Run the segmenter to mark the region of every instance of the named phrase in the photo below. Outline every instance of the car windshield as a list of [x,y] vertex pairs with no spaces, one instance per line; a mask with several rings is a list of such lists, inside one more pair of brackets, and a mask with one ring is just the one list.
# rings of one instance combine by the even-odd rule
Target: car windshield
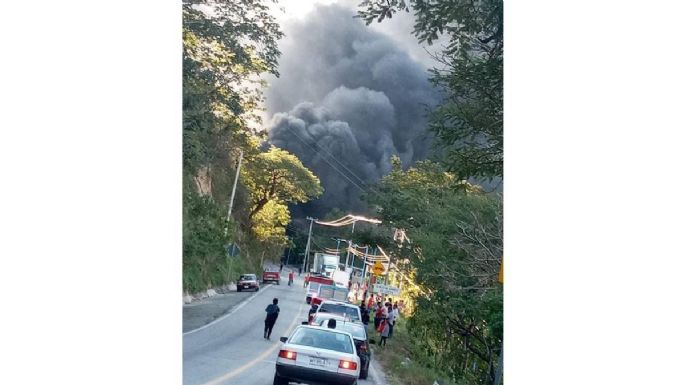
[[318,291],[318,287],[320,286],[320,283],[315,282],[311,282],[310,284],[309,282],[309,287],[308,291],[314,291],[314,292]]
[[347,332],[352,334],[353,338],[360,340],[366,340],[366,335],[364,327],[358,324],[349,322],[345,322],[341,323],[337,323],[336,329]]
[[340,352],[354,354],[353,344],[348,335],[347,335],[330,330],[322,329],[298,328],[287,343],[331,350]]
[[347,306],[343,304],[324,303],[320,305],[319,310],[320,313],[327,313],[338,314],[349,317],[355,321],[359,321],[359,315],[357,309],[353,307]]
[[[356,339],[365,341],[367,339],[365,331],[364,326],[360,325],[356,323],[347,322],[336,320],[336,330],[344,331],[349,333]],[[321,326],[325,327],[328,321],[328,320],[321,317],[318,323]]]
[[240,276],[240,280],[256,280],[256,276],[255,275],[251,275],[247,274],[249,275],[242,275]]
[[336,319],[336,321],[341,322],[346,320],[350,320],[350,318],[348,317],[339,317],[341,316],[325,313],[318,313],[313,320],[314,324],[321,325],[319,326],[324,325],[327,320],[332,319]]

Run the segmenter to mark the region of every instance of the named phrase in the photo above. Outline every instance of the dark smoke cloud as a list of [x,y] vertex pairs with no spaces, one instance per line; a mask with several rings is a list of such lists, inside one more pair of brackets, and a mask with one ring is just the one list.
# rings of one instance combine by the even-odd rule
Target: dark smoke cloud
[[313,215],[322,215],[334,207],[350,210],[360,210],[364,207],[359,201],[360,187],[364,188],[366,183],[372,183],[390,171],[390,157],[395,154],[400,156],[405,167],[426,157],[430,146],[430,138],[426,129],[426,106],[437,102],[437,93],[429,83],[427,69],[415,61],[391,39],[366,27],[359,19],[355,19],[353,10],[334,5],[318,7],[302,21],[284,26],[287,37],[281,44],[282,55],[279,66],[280,78],[273,78],[267,94],[267,111],[273,116],[269,129],[270,143],[294,153],[320,178],[325,189],[324,197],[306,206],[304,211]]

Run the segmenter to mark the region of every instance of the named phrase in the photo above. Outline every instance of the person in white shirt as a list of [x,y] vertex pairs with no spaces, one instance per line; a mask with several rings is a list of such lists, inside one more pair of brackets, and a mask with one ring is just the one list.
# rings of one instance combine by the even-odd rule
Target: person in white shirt
[[391,306],[389,302],[387,303],[386,304],[386,309],[387,315],[386,317],[388,321],[389,329],[388,338],[391,338],[394,326],[395,320],[395,314],[392,308],[392,304]]
[[392,326],[389,333],[390,338],[392,335],[392,330],[393,330],[396,323],[399,318],[399,309],[397,303],[394,303],[392,307]]

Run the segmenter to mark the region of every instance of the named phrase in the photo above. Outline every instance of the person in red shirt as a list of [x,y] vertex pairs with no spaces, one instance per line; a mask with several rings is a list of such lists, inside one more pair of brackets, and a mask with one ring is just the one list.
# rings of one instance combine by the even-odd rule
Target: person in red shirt
[[294,278],[294,272],[291,270],[289,273],[289,279],[288,284],[289,286],[293,284]]
[[380,325],[381,321],[383,318],[383,307],[381,303],[382,302],[377,302],[374,317],[374,328],[377,329]]

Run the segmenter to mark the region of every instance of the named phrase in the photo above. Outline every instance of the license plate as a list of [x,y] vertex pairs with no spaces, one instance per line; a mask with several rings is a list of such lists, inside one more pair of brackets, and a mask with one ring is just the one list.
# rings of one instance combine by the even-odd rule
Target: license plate
[[244,288],[248,288],[250,286],[248,285],[244,285]]
[[311,364],[309,365],[322,366],[326,366],[327,362],[325,359],[316,358],[310,357],[309,363]]

